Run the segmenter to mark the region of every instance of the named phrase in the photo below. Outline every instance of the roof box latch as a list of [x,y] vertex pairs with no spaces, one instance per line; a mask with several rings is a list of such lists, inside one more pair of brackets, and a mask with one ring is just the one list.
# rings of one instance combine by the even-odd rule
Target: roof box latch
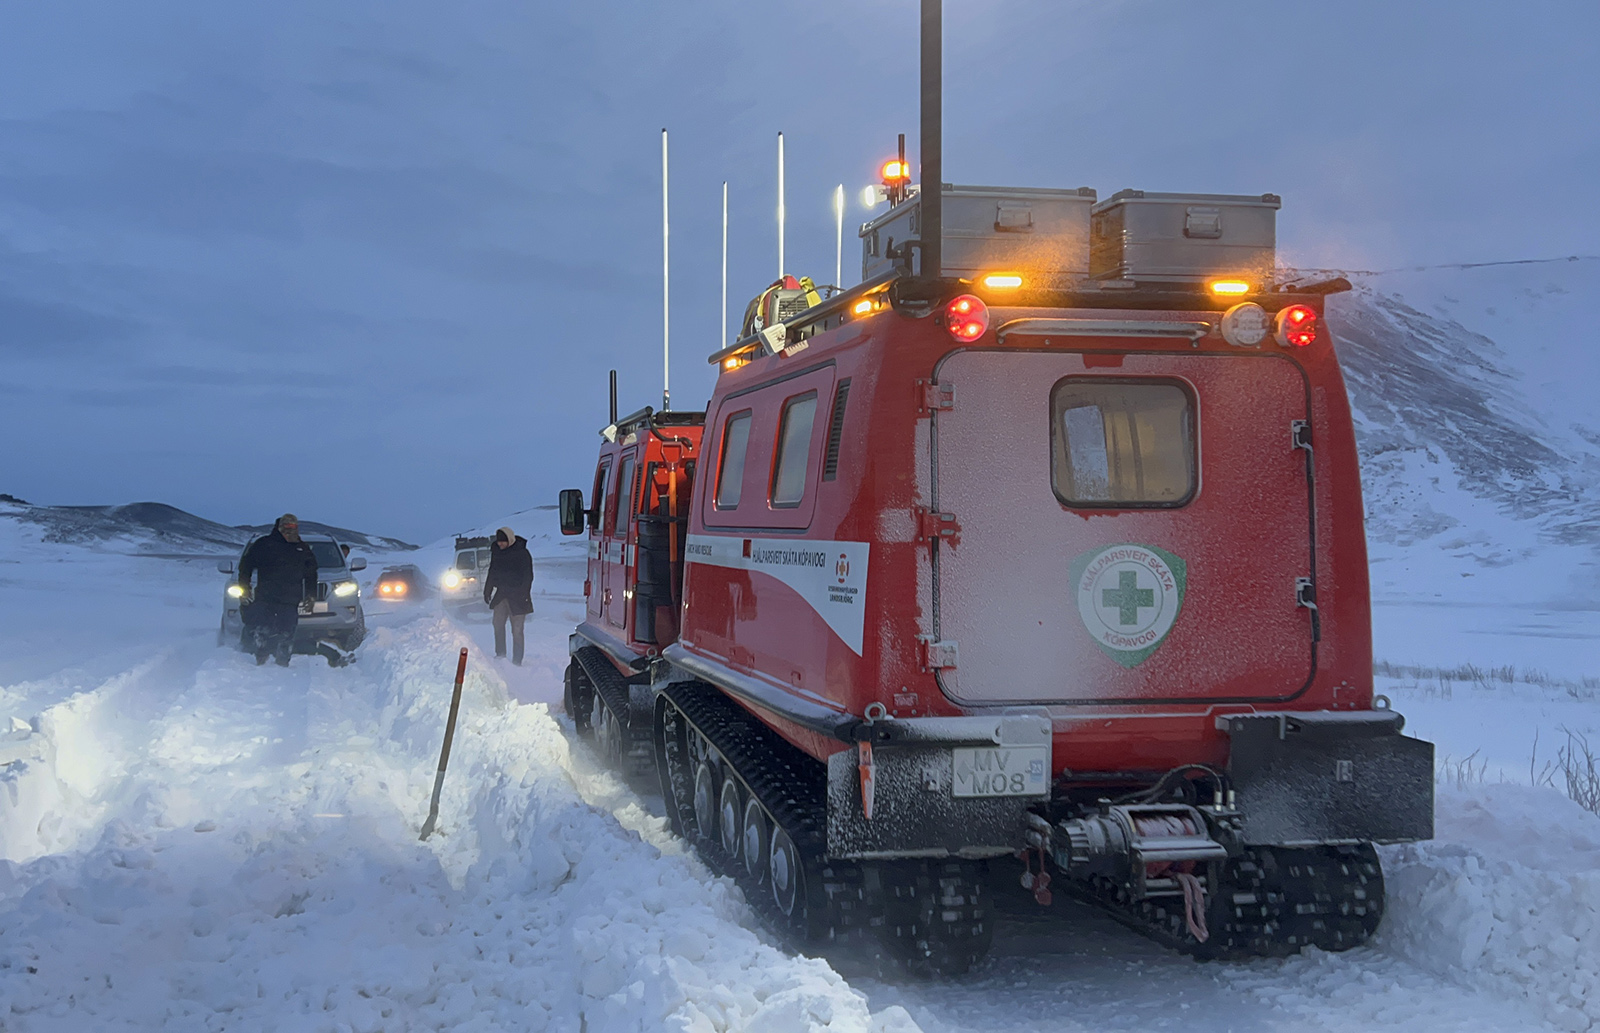
[[997,205],[994,227],[997,232],[1031,232],[1034,226],[1032,205],[1002,202]]
[[1184,236],[1191,239],[1220,239],[1223,234],[1221,209],[1217,207],[1199,206],[1189,206],[1186,210]]

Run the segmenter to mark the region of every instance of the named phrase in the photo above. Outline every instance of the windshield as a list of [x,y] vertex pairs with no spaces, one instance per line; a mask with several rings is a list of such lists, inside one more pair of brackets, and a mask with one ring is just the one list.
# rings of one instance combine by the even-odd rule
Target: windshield
[[315,557],[319,568],[344,568],[345,560],[338,545],[331,541],[307,541]]

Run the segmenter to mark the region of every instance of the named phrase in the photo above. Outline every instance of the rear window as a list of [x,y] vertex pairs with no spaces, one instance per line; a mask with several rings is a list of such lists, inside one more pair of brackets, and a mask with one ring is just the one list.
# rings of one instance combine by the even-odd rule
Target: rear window
[[722,438],[722,447],[718,470],[715,501],[718,508],[732,508],[738,506],[742,492],[742,485],[752,414],[748,409],[732,416],[726,421]]
[[788,401],[783,409],[771,494],[771,504],[775,507],[793,507],[799,505],[804,493],[817,399],[818,394],[814,391]]
[[1094,377],[1062,379],[1052,390],[1052,486],[1060,502],[1075,507],[1159,508],[1185,505],[1195,491],[1196,459],[1194,407],[1190,391],[1178,381],[1149,379],[1136,381]]
[[624,458],[620,467],[613,510],[608,523],[608,530],[614,531],[620,526],[626,534],[628,506],[634,485],[635,456],[630,454]]

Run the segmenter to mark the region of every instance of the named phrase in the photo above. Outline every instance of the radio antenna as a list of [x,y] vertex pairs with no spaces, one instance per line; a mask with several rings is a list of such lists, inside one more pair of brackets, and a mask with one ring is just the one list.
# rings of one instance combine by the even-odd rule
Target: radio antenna
[[833,199],[833,204],[836,223],[836,274],[834,280],[834,284],[837,289],[842,291],[842,254],[843,224],[845,209],[844,188],[841,184],[836,187]]
[[670,259],[669,236],[668,181],[668,130],[663,127],[661,135],[662,189],[663,292],[663,411],[670,411],[670,280],[669,273]]
[[786,214],[784,210],[784,134],[778,133],[778,277],[780,281],[784,277],[784,218]]
[[728,227],[728,184],[725,180],[722,185],[722,237],[721,246],[722,274],[721,317],[721,336],[719,342],[719,348],[728,344],[727,325],[727,249]]
[[921,68],[920,117],[921,200],[920,204],[921,238],[921,276],[932,278],[941,277],[942,213],[942,0],[921,0],[920,64]]

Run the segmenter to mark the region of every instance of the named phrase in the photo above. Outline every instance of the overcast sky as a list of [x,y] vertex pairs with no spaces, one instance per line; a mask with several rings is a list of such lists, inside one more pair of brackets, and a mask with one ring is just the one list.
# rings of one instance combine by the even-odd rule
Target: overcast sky
[[[659,128],[672,130],[673,394],[679,408],[700,408],[712,388],[705,356],[718,346],[720,182],[730,181],[730,321],[776,273],[774,139],[783,129],[788,147],[789,271],[833,278],[832,187],[847,186],[846,281],[859,271],[857,194],[903,130],[916,154],[916,0],[547,3],[283,0],[250,8],[199,0],[0,0],[0,489],[42,504],[164,501],[225,522],[262,522],[280,511],[421,541],[553,499],[556,488],[586,483],[605,414],[606,369],[619,367],[625,410],[660,401]],[[1371,268],[1595,253],[1600,242],[1600,3],[1578,2],[1099,3],[947,0],[945,179],[963,183],[1283,194],[1279,236],[1284,260],[1305,266]]]

